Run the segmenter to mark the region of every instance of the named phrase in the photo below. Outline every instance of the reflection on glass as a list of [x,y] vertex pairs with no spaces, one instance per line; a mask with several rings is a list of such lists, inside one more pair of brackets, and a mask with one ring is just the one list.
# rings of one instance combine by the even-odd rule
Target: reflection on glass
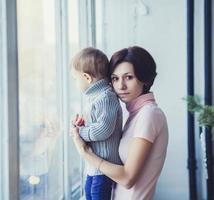
[[62,136],[59,126],[59,98],[57,94],[56,54],[55,21],[55,3],[51,0],[36,0],[38,1],[30,0],[26,1],[20,0],[17,1],[18,21],[18,39],[19,61],[19,93],[20,129],[20,199],[49,200],[59,199],[63,195],[62,180],[63,176],[62,163]]
[[[82,170],[81,161],[78,153],[75,148],[73,143],[71,139],[70,141],[71,141],[68,147],[69,157],[69,182],[71,186],[71,193],[72,200],[79,200],[82,195]],[[69,38],[68,36],[69,44],[69,64],[71,64],[71,60],[72,58],[79,50],[80,41],[79,36],[79,19],[78,6],[79,0],[69,0],[68,3],[68,32]],[[70,105],[70,118],[74,117],[76,113],[80,113],[81,111],[81,103],[80,105],[81,100],[81,96],[75,85],[70,75],[70,101],[69,99]]]

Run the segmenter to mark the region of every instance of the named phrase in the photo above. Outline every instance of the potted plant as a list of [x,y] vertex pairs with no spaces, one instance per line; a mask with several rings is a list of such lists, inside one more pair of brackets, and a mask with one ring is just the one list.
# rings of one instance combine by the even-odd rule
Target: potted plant
[[202,105],[199,96],[195,95],[196,96],[188,96],[184,99],[187,101],[188,109],[191,113],[196,113],[197,115],[197,121],[199,122],[199,126],[203,127],[204,128],[210,128],[211,130],[212,135],[214,136],[214,106],[212,105]]
[[208,179],[207,162],[206,150],[205,137],[205,129],[208,128],[211,130],[212,138],[214,138],[214,106],[212,105],[205,105],[201,104],[200,97],[196,95],[194,96],[188,96],[185,98],[183,98],[187,101],[188,109],[191,113],[196,114],[196,118],[198,122],[200,127],[202,128],[201,131],[200,135],[201,151],[203,159],[203,167],[202,176],[206,179]]

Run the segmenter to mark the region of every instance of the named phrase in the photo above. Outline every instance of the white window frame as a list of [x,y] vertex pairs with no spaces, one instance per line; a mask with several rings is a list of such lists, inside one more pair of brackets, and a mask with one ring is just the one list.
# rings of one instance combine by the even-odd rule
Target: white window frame
[[96,47],[96,0],[79,0],[79,24],[82,26],[79,26],[80,48],[84,48],[89,46]]
[[56,60],[57,72],[58,88],[57,90],[59,94],[59,101],[60,109],[59,111],[60,115],[59,117],[61,122],[60,127],[63,127],[63,184],[63,195],[62,199],[68,200],[71,199],[71,187],[69,183],[69,160],[68,145],[68,141],[70,140],[68,132],[69,132],[69,98],[70,100],[69,91],[69,72],[68,65],[69,67],[68,58],[68,54],[69,50],[68,45],[68,0],[56,0],[55,8],[56,28],[55,33],[56,31]]
[[1,118],[1,160],[1,198],[6,200],[10,200],[19,199],[19,133],[18,98],[18,66],[17,43],[17,33],[16,10],[16,0],[2,0],[0,1],[1,17],[0,15],[1,25],[0,23],[1,29],[0,33],[1,41],[0,45],[1,47],[1,72],[0,70],[1,86]]
[[5,78],[6,54],[6,11],[5,13],[6,7],[5,2],[6,1],[2,0],[0,2],[0,135],[1,139],[0,144],[0,159],[1,163],[0,168],[0,199],[8,199],[8,195],[7,197],[8,192],[4,193],[2,192],[4,191],[8,191],[8,188],[4,186],[8,185],[8,180],[6,179],[5,170],[5,162],[2,161],[6,161],[5,152],[5,142],[6,144],[5,134],[4,129],[5,131],[5,123],[6,119],[4,119],[5,113],[6,113],[5,106],[5,96],[6,98],[5,89],[5,85],[6,81]]

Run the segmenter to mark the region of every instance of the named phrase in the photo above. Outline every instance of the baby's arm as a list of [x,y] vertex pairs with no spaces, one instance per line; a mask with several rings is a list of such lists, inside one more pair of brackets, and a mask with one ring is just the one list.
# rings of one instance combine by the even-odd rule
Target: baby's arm
[[86,141],[100,141],[105,140],[110,137],[113,132],[115,128],[117,118],[117,114],[120,107],[118,100],[115,98],[107,97],[98,101],[94,104],[95,108],[95,110],[97,110],[95,118],[97,118],[95,122],[85,126],[79,127],[79,133],[82,138]]

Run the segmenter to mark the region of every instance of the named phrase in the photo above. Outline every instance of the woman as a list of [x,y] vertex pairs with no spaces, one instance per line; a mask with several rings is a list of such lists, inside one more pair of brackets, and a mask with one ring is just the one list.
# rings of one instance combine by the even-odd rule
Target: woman
[[167,122],[164,114],[156,104],[153,93],[150,90],[156,76],[156,65],[151,55],[143,48],[135,46],[136,47],[125,48],[115,53],[110,60],[110,76],[112,85],[116,93],[122,102],[124,102],[129,113],[129,116],[123,129],[123,134],[120,143],[119,152],[123,165],[119,165],[108,162],[95,155],[79,136],[77,127],[72,129],[73,139],[78,151],[85,160],[96,167],[107,176],[117,183],[113,197],[114,200],[150,200],[153,198],[156,184],[164,163],[165,159],[168,141],[168,133]]

